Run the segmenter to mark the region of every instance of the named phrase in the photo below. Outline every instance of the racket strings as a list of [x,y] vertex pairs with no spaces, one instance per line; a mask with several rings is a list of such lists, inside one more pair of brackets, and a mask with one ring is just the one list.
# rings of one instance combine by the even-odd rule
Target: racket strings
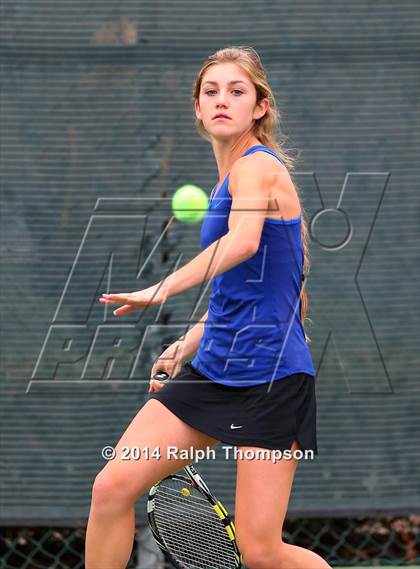
[[190,569],[223,569],[232,568],[236,566],[232,546],[228,545],[231,551],[227,551],[219,544],[215,545],[215,541],[210,536],[196,533],[196,528],[178,528],[180,533],[175,536],[173,532],[174,528],[166,527],[168,528],[161,528],[158,532],[164,534],[162,538],[166,547],[176,559],[182,561]]
[[[216,521],[218,525],[216,526],[222,534],[227,536],[223,523],[217,515],[208,500],[202,496],[201,492],[190,489],[188,490],[194,492],[187,498],[188,502],[184,501],[186,496],[182,495],[184,502],[188,507],[188,514],[194,513],[197,516],[201,517],[202,527],[214,528],[214,522]],[[179,489],[167,488],[166,489],[165,501],[166,499],[165,507],[172,510],[179,507]],[[203,516],[203,510],[206,512],[205,516]]]
[[[153,513],[158,531],[166,546],[177,559],[192,569],[227,569],[237,566],[233,547],[222,521],[218,516],[207,499],[187,482],[169,479],[161,482],[155,495],[155,505]],[[183,487],[189,490],[189,495],[185,496],[182,492]]]
[[[204,540],[208,539],[209,535],[209,529],[211,532],[211,534],[214,534],[214,529],[211,524],[206,524],[199,527],[195,526],[196,521],[192,519],[190,523],[184,523],[184,529],[188,528],[194,531],[198,538],[204,539]],[[225,537],[230,541],[224,528],[222,522],[218,521],[219,525],[220,531],[223,540]],[[177,510],[174,508],[167,508],[167,513],[172,517],[177,514]]]
[[[194,490],[194,494],[188,497],[188,505],[189,511],[196,513],[198,515],[202,514],[203,508],[207,510],[209,514],[213,515],[215,513],[211,505],[207,499],[199,492]],[[167,506],[169,507],[172,505],[178,507],[179,493],[179,489],[165,488],[166,494],[165,498],[167,501]],[[207,519],[203,519],[204,524]],[[217,519],[220,520],[220,519],[217,515]],[[191,492],[191,489],[188,490]]]
[[[226,541],[229,549],[233,548],[223,524],[214,512],[208,512],[208,516],[205,519],[206,523],[203,523],[203,515],[197,516],[191,516],[190,512],[182,512],[175,503],[172,508],[165,504],[165,516],[161,518],[160,530],[159,530],[168,546],[170,546],[170,543],[186,547],[183,553],[186,553],[188,548],[197,546],[193,542],[194,539],[200,546],[206,545],[214,550],[218,560],[223,556],[228,560],[233,557],[223,549],[224,545],[220,541]],[[155,512],[158,527],[159,525],[158,514]],[[189,516],[188,521],[183,515],[184,513]],[[214,539],[219,547],[216,551]],[[208,523],[208,519],[212,519],[212,523]],[[171,536],[171,541],[168,540]]]

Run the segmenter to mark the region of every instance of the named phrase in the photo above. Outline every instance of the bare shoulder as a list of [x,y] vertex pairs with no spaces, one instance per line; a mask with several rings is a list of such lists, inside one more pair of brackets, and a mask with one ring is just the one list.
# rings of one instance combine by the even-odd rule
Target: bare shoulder
[[269,200],[268,208],[270,217],[275,218],[293,218],[300,214],[301,210],[297,192],[288,170],[284,164],[274,156],[266,152],[258,152],[242,157],[236,161],[232,168],[230,177],[232,182],[233,187],[242,180],[251,181],[265,187]]
[[295,189],[289,173],[285,165],[274,156],[264,151],[259,151],[242,157],[235,162],[231,170],[230,177],[233,182],[240,179],[244,176],[261,180],[273,190],[277,190],[290,191]]
[[275,157],[265,152],[255,152],[253,153],[239,158],[234,164],[231,170],[230,177],[234,180],[240,180],[242,176],[247,176],[251,175],[256,178],[260,178],[267,180],[274,176],[274,173],[279,171],[283,166]]

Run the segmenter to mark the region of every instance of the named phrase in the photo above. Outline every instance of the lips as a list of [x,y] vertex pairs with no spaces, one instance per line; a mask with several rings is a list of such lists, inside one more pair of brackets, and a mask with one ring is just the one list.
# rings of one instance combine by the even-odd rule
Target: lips
[[230,120],[230,117],[226,116],[228,115],[221,114],[219,114],[215,116],[213,120],[217,119],[218,118],[225,118]]

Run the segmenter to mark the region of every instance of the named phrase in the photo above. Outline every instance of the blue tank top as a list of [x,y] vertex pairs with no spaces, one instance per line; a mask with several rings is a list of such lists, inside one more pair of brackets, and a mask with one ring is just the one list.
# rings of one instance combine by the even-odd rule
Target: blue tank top
[[[251,386],[278,380],[295,373],[303,372],[315,376],[315,370],[300,318],[303,257],[301,237],[301,216],[290,220],[265,219],[258,251],[251,257],[212,279],[207,318],[198,351],[191,362],[196,369],[211,380],[229,386]],[[213,188],[208,209],[201,228],[201,247],[205,249],[228,232],[228,221],[232,199],[229,189],[229,173],[214,197],[217,185]],[[259,151],[268,152],[281,161],[277,154],[265,145],[256,145],[247,150],[243,156]]]

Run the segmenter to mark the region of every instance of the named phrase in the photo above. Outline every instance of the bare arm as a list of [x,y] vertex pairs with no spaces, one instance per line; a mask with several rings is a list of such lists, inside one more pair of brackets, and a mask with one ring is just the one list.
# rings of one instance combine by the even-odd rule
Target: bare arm
[[165,291],[165,296],[170,297],[199,284],[205,282],[222,273],[253,256],[256,252],[251,249],[248,241],[241,238],[241,235],[237,232],[229,232],[209,246],[188,263],[158,283]]
[[[143,290],[128,293],[110,294],[103,294],[100,301],[105,304],[124,303],[121,307],[115,310],[113,314],[119,316],[140,308],[148,307],[152,304],[162,304],[170,297],[194,286],[210,280],[214,277],[225,272],[255,255],[259,248],[265,217],[268,206],[272,176],[267,174],[267,166],[256,153],[247,157],[247,162],[237,167],[236,177],[232,168],[230,189],[232,197],[232,204],[229,215],[228,224],[228,232],[212,243],[203,251],[184,266],[154,285]],[[188,337],[188,344],[191,336],[191,345],[185,350],[185,354],[194,352],[192,346],[197,347],[199,342],[195,334],[203,333],[202,322],[197,330]],[[247,205],[245,209],[239,205]]]
[[158,283],[159,288],[162,287],[165,297],[170,297],[190,288],[207,281],[231,269],[254,255],[258,250],[269,199],[272,176],[268,176],[266,163],[262,161],[260,156],[248,156],[248,163],[236,167],[237,172],[235,176],[231,172],[231,184],[232,204],[228,222],[228,232],[220,238],[215,241],[188,263]]
[[176,359],[182,363],[188,359],[198,350],[201,339],[204,332],[204,328],[205,322],[208,316],[208,309],[206,312],[197,324],[196,324],[183,336],[176,341],[177,346],[176,353]]

